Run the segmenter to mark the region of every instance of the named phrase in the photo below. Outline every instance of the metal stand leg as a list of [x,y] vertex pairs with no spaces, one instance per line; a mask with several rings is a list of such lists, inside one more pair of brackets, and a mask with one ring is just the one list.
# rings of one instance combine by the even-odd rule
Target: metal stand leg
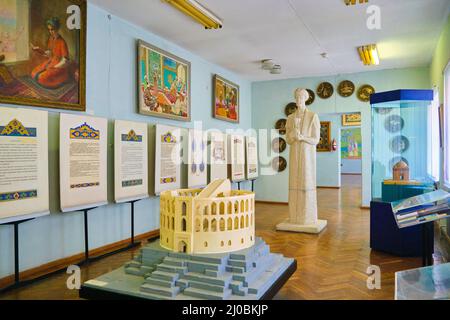
[[251,183],[252,187],[251,188],[252,192],[254,192],[254,181],[256,180],[252,180]]
[[83,209],[84,217],[84,226],[85,244],[85,258],[84,262],[88,262],[89,260],[89,247],[88,224],[88,215],[89,209],[85,209],[84,211]]
[[14,230],[14,283],[11,285],[4,288],[0,289],[0,293],[6,292],[6,291],[20,287],[23,284],[20,280],[20,261],[19,256],[20,252],[19,233],[19,225],[25,222],[32,220],[34,220],[34,218],[30,219],[3,224],[6,225],[12,225]]
[[15,223],[14,224],[14,247],[15,267],[15,285],[18,285],[20,282],[19,253],[19,223],[17,222]]
[[129,248],[132,248],[137,246],[140,245],[140,242],[135,242],[135,233],[134,229],[135,221],[135,203],[140,200],[133,200],[135,201],[130,201],[131,209],[131,242]]
[[432,234],[433,223],[427,223],[422,225],[422,264],[424,267],[431,266],[434,264],[433,258],[434,246],[434,240],[432,237],[433,232]]
[[240,182],[236,183],[238,184],[238,190],[241,190],[241,183]]

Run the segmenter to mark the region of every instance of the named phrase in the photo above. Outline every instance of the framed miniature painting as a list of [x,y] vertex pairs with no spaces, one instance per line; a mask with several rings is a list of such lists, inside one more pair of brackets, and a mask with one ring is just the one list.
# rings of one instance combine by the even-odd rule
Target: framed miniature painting
[[0,18],[0,103],[26,105],[81,111],[85,111],[86,59],[86,18],[87,8],[85,0],[2,0]]
[[216,74],[213,78],[213,85],[214,91],[213,102],[214,100],[213,114],[214,118],[235,123],[239,123],[239,110],[240,106],[239,101],[239,86],[223,78]]
[[329,152],[332,150],[331,135],[331,122],[327,121],[325,122],[320,122],[321,127],[320,130],[320,140],[318,145],[317,146],[317,152]]
[[190,75],[190,71],[191,67],[189,62],[154,46],[139,40],[138,45],[138,95],[139,113],[141,114],[183,121],[190,121],[191,116]]
[[342,125],[345,126],[361,126],[361,114],[359,113],[354,113],[350,114],[343,114],[342,117]]

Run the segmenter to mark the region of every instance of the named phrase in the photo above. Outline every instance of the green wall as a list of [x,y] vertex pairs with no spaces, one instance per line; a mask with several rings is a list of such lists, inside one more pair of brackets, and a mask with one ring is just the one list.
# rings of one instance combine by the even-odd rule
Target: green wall
[[449,62],[450,58],[450,14],[447,19],[447,22],[441,34],[434,54],[430,68],[430,73],[431,85],[439,87],[440,96],[440,100],[442,103],[444,96],[444,83],[443,72],[445,68]]

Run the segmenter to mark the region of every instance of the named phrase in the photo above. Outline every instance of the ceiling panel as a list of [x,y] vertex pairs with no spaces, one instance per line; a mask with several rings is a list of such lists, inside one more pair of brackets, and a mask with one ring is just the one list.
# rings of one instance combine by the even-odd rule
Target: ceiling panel
[[[450,0],[371,0],[365,5],[346,6],[343,0],[209,0],[199,1],[223,19],[224,27],[219,30],[205,30],[200,25],[160,0],[132,0],[133,6],[130,1],[116,0],[90,0],[95,4],[114,14],[165,38],[208,60],[252,80],[264,80],[345,73],[416,66],[425,66],[429,64],[441,30],[449,13]],[[371,43],[378,43],[382,65],[374,67],[363,66],[356,51],[357,46]],[[366,26],[367,15],[366,10],[369,5],[378,5],[381,10],[381,30],[368,30]],[[259,61],[270,57],[283,66],[283,75],[273,75],[260,69]],[[320,56],[324,51],[328,54],[327,60]]]

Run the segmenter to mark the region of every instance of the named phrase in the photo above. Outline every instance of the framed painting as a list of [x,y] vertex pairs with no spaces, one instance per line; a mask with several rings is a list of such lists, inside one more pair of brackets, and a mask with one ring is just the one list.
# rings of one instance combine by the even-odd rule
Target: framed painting
[[86,0],[2,0],[0,15],[0,103],[25,105],[81,111],[85,111],[86,105],[85,96],[86,74],[86,17],[87,9]]
[[239,99],[239,86],[223,78],[218,75],[214,75],[213,80],[213,84],[214,92],[213,99],[214,103],[213,110],[213,117],[222,120],[237,123],[239,123],[239,110],[240,106]]
[[320,122],[321,127],[320,130],[320,140],[318,145],[317,146],[317,152],[329,152],[332,150],[331,135],[331,122],[327,121],[325,122]]
[[191,66],[189,62],[143,41],[139,40],[138,45],[138,102],[140,114],[166,118],[182,121],[190,121],[191,117],[190,73]]
[[351,128],[347,129],[341,129],[341,158],[351,160],[358,160],[362,158],[362,147],[361,128]]
[[350,114],[343,114],[342,117],[342,125],[345,126],[361,126],[361,114],[359,113],[354,113]]

